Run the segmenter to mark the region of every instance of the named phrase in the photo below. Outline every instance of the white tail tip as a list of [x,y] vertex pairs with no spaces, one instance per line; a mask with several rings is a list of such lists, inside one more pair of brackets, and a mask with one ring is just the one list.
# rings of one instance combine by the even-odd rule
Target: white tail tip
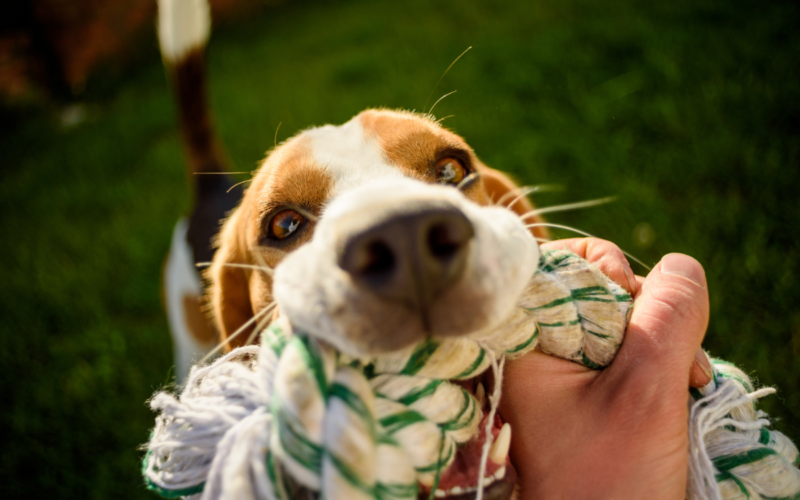
[[179,60],[192,50],[204,46],[208,38],[210,30],[210,11],[208,0],[158,0],[158,31],[161,53],[166,60],[174,62]]

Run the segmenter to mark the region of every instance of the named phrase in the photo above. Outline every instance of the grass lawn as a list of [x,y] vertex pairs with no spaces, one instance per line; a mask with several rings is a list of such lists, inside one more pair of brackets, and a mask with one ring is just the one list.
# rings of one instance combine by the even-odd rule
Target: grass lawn
[[[238,170],[251,170],[271,145],[279,121],[279,141],[309,125],[343,122],[367,106],[421,109],[442,71],[468,46],[473,46],[442,81],[432,100],[457,88],[434,111],[469,142],[488,164],[512,173],[525,184],[559,184],[564,190],[539,195],[534,201],[547,205],[614,195],[617,203],[587,211],[556,214],[549,219],[610,239],[651,265],[667,252],[685,252],[698,258],[707,269],[713,316],[705,344],[712,353],[738,363],[780,393],[764,400],[762,408],[778,419],[775,427],[800,440],[800,201],[800,37],[795,36],[800,8],[791,2],[586,0],[491,3],[476,1],[357,2],[296,1],[265,9],[260,16],[215,30],[209,50],[211,97],[222,137]],[[4,498],[152,498],[139,479],[137,446],[145,440],[154,418],[143,402],[171,379],[171,344],[159,297],[160,271],[173,224],[189,205],[173,108],[153,36],[143,63],[108,85],[89,87],[85,95],[87,121],[66,130],[46,111],[33,112],[0,138],[0,232],[4,282],[0,290],[0,368],[3,396],[0,478]]]

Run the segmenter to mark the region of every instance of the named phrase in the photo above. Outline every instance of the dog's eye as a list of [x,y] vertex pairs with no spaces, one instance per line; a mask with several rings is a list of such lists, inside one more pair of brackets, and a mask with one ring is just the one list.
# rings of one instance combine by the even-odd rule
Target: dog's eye
[[458,185],[467,175],[467,171],[460,161],[452,157],[446,157],[439,160],[436,164],[437,176],[438,182],[446,184]]
[[271,234],[275,239],[282,240],[294,234],[305,223],[305,218],[297,212],[291,209],[287,209],[280,212],[273,217],[270,223],[270,230]]

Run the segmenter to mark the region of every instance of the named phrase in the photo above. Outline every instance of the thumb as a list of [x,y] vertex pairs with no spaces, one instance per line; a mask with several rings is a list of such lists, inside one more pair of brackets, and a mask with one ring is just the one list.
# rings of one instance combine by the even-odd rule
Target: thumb
[[689,373],[708,326],[709,306],[706,280],[703,268],[696,260],[686,255],[674,253],[666,255],[644,280],[642,287],[634,302],[634,306],[624,342],[615,360],[609,368],[610,376],[630,377],[636,379],[653,381],[653,377],[662,378],[677,390],[685,391],[689,384]]

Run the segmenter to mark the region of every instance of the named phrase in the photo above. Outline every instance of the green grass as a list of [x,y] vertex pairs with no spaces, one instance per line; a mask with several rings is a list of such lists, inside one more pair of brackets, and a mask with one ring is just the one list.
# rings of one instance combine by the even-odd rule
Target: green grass
[[[443,70],[468,46],[473,46],[444,79],[431,100],[458,89],[435,108],[437,116],[455,115],[444,123],[465,137],[486,163],[513,173],[525,184],[560,184],[564,191],[539,195],[535,202],[545,205],[615,195],[615,205],[550,217],[616,242],[651,264],[668,252],[685,252],[698,258],[707,269],[713,314],[705,344],[712,353],[735,362],[780,392],[764,401],[763,408],[778,419],[777,428],[800,440],[800,256],[798,249],[800,166],[800,38],[793,35],[799,16],[795,4],[733,1],[560,1],[489,4],[475,0],[455,2],[363,2],[293,2],[272,8],[245,22],[216,30],[209,51],[212,100],[219,129],[237,169],[250,170],[270,146],[280,121],[279,141],[308,125],[343,122],[367,106],[421,108]],[[152,498],[142,487],[137,463],[153,417],[144,404],[149,395],[171,379],[171,347],[159,295],[160,271],[173,223],[189,206],[173,110],[154,40],[144,63],[104,90],[87,90],[88,120],[74,129],[62,130],[46,112],[33,113],[0,140],[0,234],[4,281],[0,291],[3,446],[0,479],[5,498]]]

